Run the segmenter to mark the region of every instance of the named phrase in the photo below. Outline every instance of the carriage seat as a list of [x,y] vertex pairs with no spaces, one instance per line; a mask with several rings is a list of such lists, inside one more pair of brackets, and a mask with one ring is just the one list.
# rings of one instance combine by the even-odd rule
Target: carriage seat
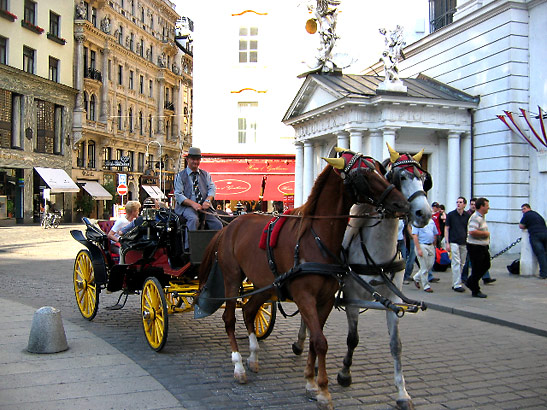
[[108,234],[112,228],[115,222],[114,220],[105,220],[103,221],[99,221],[97,222],[102,231],[106,234]]
[[[119,246],[115,245],[110,242],[110,239],[107,239],[107,242],[108,250],[111,256],[114,263],[118,263],[119,261]],[[116,221],[112,220],[101,220],[103,221],[98,221],[97,223],[101,229],[105,234],[108,234],[112,228]],[[116,247],[116,249],[112,248]]]

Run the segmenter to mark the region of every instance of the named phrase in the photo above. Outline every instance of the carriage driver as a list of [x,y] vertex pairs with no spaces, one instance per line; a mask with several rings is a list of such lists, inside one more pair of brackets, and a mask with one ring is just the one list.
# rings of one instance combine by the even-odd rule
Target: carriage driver
[[179,172],[175,178],[174,188],[175,200],[175,212],[180,216],[186,219],[186,223],[188,230],[197,230],[199,220],[198,211],[204,211],[205,220],[209,229],[218,230],[222,229],[222,223],[212,213],[211,202],[214,197],[216,191],[216,187],[209,173],[199,168],[201,160],[201,150],[196,147],[190,147],[187,156],[187,167],[183,170]]

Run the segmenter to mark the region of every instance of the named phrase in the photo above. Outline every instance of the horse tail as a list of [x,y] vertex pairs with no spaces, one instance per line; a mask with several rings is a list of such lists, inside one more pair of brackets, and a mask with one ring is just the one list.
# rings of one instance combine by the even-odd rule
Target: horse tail
[[201,263],[198,276],[199,282],[199,290],[200,292],[207,281],[213,264],[215,261],[219,242],[225,230],[226,229],[222,229],[217,232],[213,238],[207,246],[204,253],[204,257]]

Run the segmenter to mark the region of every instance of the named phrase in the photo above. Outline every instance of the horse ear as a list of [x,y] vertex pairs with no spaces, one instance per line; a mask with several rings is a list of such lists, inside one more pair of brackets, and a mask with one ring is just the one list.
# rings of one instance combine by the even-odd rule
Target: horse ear
[[344,169],[345,167],[345,162],[344,158],[328,158],[322,157],[322,159],[323,159],[329,163],[332,166],[337,169]]
[[390,155],[390,159],[391,163],[395,163],[400,156],[400,154],[393,149],[389,144],[390,143],[386,142]]
[[339,147],[336,147],[334,148],[335,152],[341,153],[345,152],[354,153],[348,149]]
[[422,149],[422,150],[413,156],[413,159],[417,162],[419,162],[421,159],[423,155],[424,151],[424,149]]

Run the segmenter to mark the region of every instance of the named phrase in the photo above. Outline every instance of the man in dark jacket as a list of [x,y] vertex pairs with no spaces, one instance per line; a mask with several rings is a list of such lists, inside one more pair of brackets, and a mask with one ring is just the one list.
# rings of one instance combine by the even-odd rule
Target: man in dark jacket
[[519,224],[520,229],[527,229],[529,234],[530,242],[533,251],[536,256],[540,269],[540,279],[547,279],[547,229],[545,221],[540,214],[532,210],[529,204],[526,203],[521,206],[523,216]]
[[463,196],[457,199],[456,209],[448,213],[445,224],[446,251],[451,252],[452,287],[455,292],[466,292],[462,284],[461,273],[466,262],[467,254],[466,242],[467,234],[467,224],[470,216],[465,210],[467,200]]

